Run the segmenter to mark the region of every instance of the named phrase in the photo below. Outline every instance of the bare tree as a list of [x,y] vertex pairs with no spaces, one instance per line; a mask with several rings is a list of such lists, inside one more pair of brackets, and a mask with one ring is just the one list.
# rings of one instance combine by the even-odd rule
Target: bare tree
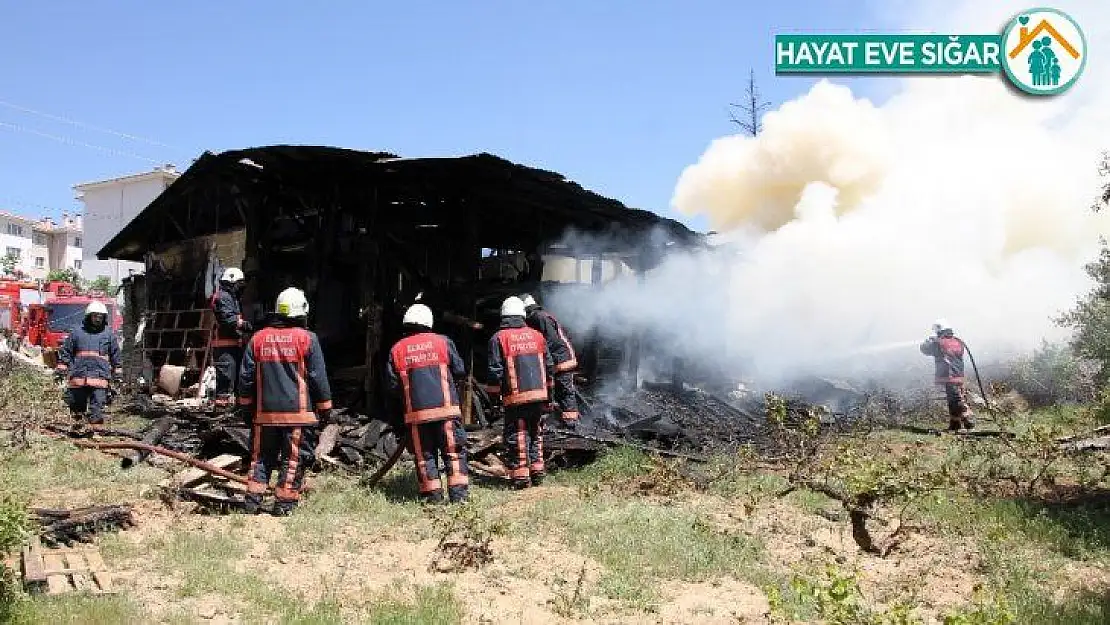
[[729,104],[735,109],[739,109],[739,117],[735,111],[730,113],[730,120],[742,128],[745,132],[754,137],[762,130],[761,119],[762,113],[772,105],[768,102],[762,101],[754,76],[754,69],[750,69],[745,101],[739,104]]

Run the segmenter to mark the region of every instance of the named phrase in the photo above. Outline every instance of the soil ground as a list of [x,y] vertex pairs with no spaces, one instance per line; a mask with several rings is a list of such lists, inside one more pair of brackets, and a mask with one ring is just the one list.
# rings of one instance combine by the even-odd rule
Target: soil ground
[[[374,488],[363,487],[356,478],[334,473],[313,474],[304,505],[289,517],[210,514],[189,503],[162,500],[157,485],[177,464],[120,470],[117,458],[33,433],[26,447],[0,449],[0,486],[36,507],[71,507],[96,503],[133,504],[138,526],[96,538],[121,592],[113,597],[17,598],[4,618],[16,623],[764,623],[777,622],[882,623],[1098,623],[1110,620],[1110,505],[1097,486],[1070,500],[971,491],[964,483],[928,491],[903,512],[903,541],[885,558],[861,552],[841,503],[806,489],[776,497],[787,481],[782,470],[737,470],[698,488],[679,477],[683,469],[630,450],[613,450],[589,467],[555,473],[544,486],[517,492],[489,482],[474,483],[468,506],[423,507],[416,502],[411,466],[399,466]],[[983,443],[954,438],[880,431],[856,435],[853,446],[899,457],[910,454],[938,461],[956,456],[989,455]],[[464,555],[445,559],[437,548],[444,536],[471,544]],[[872,529],[880,536],[894,531],[899,510],[883,509]],[[432,569],[480,556],[486,540],[489,560],[480,566],[443,572]]]

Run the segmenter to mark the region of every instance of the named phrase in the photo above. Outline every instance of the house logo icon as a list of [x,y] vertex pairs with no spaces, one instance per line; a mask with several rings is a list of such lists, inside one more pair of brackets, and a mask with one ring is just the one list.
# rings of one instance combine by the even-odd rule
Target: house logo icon
[[1063,93],[1075,83],[1084,69],[1087,59],[1087,42],[1081,29],[1071,17],[1061,11],[1050,8],[1034,8],[1015,16],[1008,24],[1002,36],[1002,53],[1001,63],[1008,78],[1021,90],[1032,95],[1053,95]]

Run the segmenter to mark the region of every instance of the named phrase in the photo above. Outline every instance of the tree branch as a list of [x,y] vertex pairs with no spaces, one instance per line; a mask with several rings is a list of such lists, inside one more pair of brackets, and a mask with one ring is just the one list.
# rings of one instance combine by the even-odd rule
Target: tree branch
[[738,109],[741,114],[739,118],[735,112],[730,112],[730,121],[738,126],[751,136],[756,136],[762,131],[761,116],[764,111],[771,106],[769,102],[762,101],[754,76],[754,68],[749,71],[749,78],[746,91],[746,97],[744,102],[740,104],[730,103],[730,107]]

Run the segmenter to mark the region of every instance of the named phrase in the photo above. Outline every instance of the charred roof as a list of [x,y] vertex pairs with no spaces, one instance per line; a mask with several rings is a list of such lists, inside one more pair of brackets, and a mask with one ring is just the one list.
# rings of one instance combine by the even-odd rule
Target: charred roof
[[700,245],[704,237],[676,221],[633,208],[585,189],[557,173],[524,166],[487,153],[458,157],[404,158],[385,152],[365,152],[332,147],[280,145],[204,154],[96,254],[100,259],[141,260],[145,253],[182,240],[246,227],[248,206],[288,206],[302,211],[316,204],[340,204],[345,211],[377,211],[377,227],[444,223],[447,211],[457,210],[462,203],[480,215],[481,244],[491,248],[514,248],[518,243],[554,242],[570,229],[602,239],[607,247],[634,250],[648,237],[661,244]]

